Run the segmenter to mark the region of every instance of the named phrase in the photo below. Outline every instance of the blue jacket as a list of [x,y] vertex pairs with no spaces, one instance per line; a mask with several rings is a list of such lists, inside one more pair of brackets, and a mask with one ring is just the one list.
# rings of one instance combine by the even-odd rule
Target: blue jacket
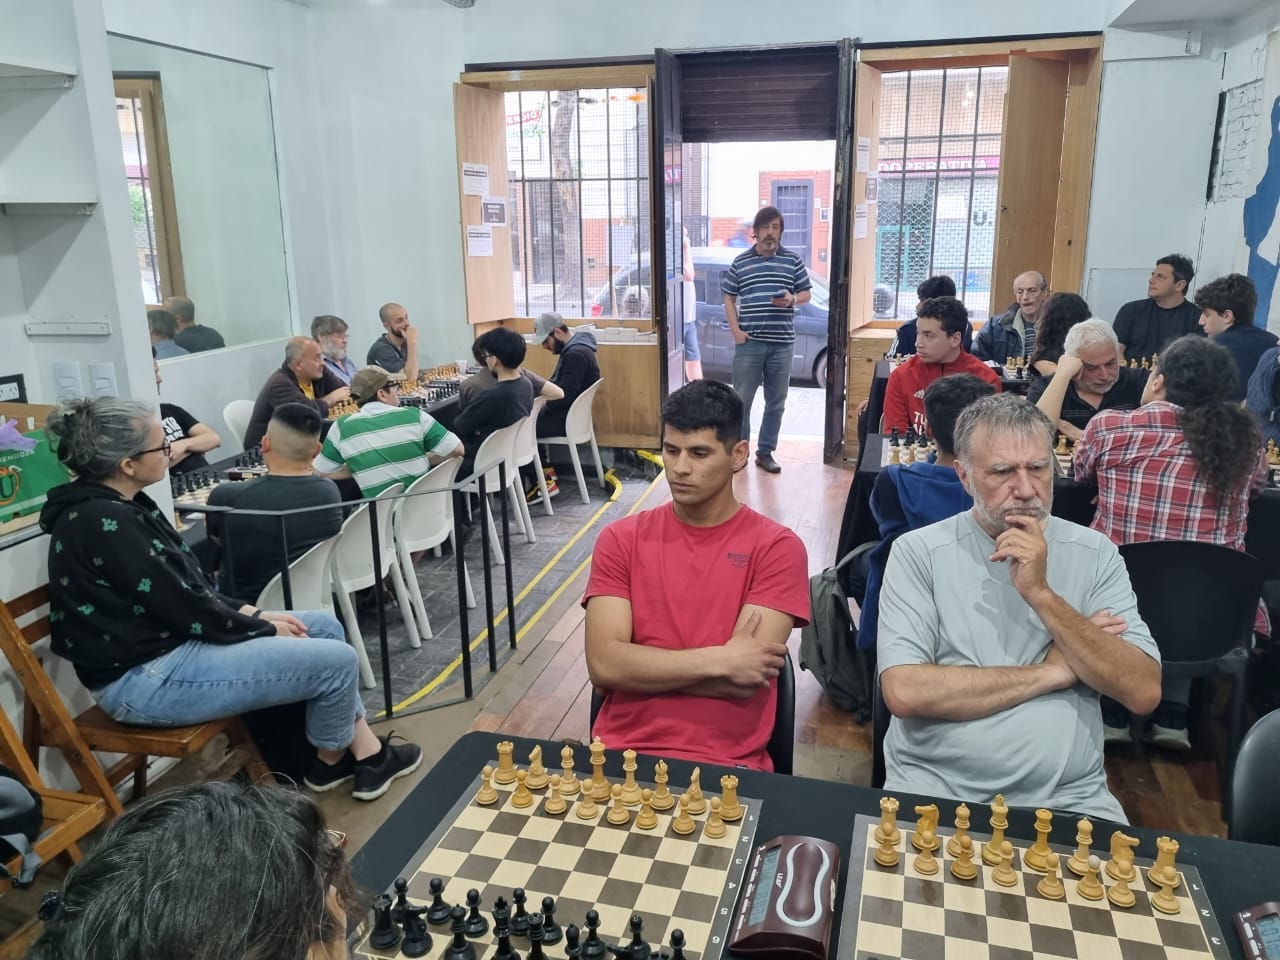
[[1251,324],[1239,326],[1233,325],[1221,333],[1211,337],[1212,341],[1226,348],[1231,354],[1236,365],[1238,374],[1238,383],[1233,398],[1238,401],[1246,400],[1246,388],[1262,356],[1277,345],[1277,336],[1264,329]]
[[1277,375],[1280,371],[1280,345],[1266,351],[1259,358],[1254,371],[1248,382],[1247,388],[1246,405],[1258,418],[1264,441],[1274,440],[1280,445],[1280,403],[1275,399],[1273,391]]
[[948,518],[971,508],[974,502],[963,487],[954,469],[934,463],[917,462],[909,465],[889,465],[883,468],[876,480],[869,504],[880,528],[881,543],[869,553],[869,571],[866,590],[861,609],[858,644],[863,649],[875,648],[878,627],[878,598],[893,541],[901,534]]
[[[981,360],[994,362],[1004,365],[1009,358],[1020,358],[1029,352],[1024,350],[1023,336],[1026,331],[1020,333],[1017,324],[1019,309],[1016,303],[1003,313],[990,318],[974,339],[973,355]],[[1033,339],[1035,335],[1033,327],[1029,334]]]

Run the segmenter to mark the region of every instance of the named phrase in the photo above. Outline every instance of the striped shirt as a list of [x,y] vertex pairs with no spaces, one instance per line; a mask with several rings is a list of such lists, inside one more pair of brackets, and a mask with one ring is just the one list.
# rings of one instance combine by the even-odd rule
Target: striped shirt
[[761,257],[753,246],[735,258],[722,279],[722,293],[736,297],[739,326],[754,340],[787,343],[795,341],[794,309],[774,306],[771,299],[786,292],[798,294],[811,288],[808,272],[802,260],[793,252],[781,246],[773,257]]
[[341,418],[332,424],[313,466],[319,473],[330,474],[346,465],[366,498],[374,498],[394,483],[402,483],[407,487],[430,470],[427,454],[446,457],[461,444],[458,438],[423,410],[410,407],[393,407],[378,401],[367,402],[358,412]]

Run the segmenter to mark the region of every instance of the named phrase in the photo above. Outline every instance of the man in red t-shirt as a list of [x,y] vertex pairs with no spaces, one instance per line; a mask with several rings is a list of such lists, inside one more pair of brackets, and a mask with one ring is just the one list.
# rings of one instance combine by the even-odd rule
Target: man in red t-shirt
[[966,307],[956,297],[942,296],[921,301],[917,306],[917,353],[897,366],[890,375],[886,388],[880,432],[888,435],[895,426],[901,434],[912,428],[922,433],[927,429],[923,397],[925,388],[942,376],[963,373],[973,374],[993,385],[998,393],[1001,389],[1001,381],[995,370],[966,351],[961,342],[964,331],[968,329],[968,317]]
[[595,545],[591,573],[583,602],[586,609],[586,659],[592,683],[607,694],[592,732],[613,747],[702,762],[772,770],[766,748],[772,732],[779,675],[791,629],[809,622],[808,571],[804,543],[790,530],[737,502],[732,487],[733,474],[745,467],[750,445],[740,438],[743,406],[730,386],[700,379],[675,392],[662,404],[663,456],[673,502],[616,521],[602,530]]

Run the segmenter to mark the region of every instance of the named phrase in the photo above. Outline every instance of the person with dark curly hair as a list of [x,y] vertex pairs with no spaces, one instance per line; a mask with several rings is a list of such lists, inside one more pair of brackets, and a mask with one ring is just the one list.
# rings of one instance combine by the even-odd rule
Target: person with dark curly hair
[[91,853],[70,869],[61,890],[46,894],[40,909],[45,928],[27,956],[31,960],[169,960],[333,960],[347,956],[345,939],[348,921],[363,915],[338,834],[326,830],[322,812],[305,795],[287,788],[216,781],[162,793],[146,799],[111,824]]
[[1075,325],[1091,318],[1092,314],[1088,304],[1079,294],[1065,293],[1052,293],[1043,308],[1040,321],[1036,326],[1035,344],[1029,362],[1040,376],[1051,376],[1057,368],[1057,363],[1064,351],[1064,342],[1068,330]]
[[1277,345],[1277,336],[1265,329],[1255,326],[1253,321],[1258,300],[1257,292],[1251,278],[1237,273],[1233,273],[1216,279],[1200,287],[1195,296],[1195,304],[1201,311],[1200,325],[1213,341],[1225,347],[1231,354],[1238,370],[1237,390],[1234,399],[1241,402],[1246,396],[1246,387],[1263,354]]
[[[1118,544],[1152,541],[1191,541],[1244,550],[1249,500],[1264,484],[1267,467],[1260,432],[1251,414],[1236,402],[1237,377],[1234,359],[1224,347],[1191,334],[1171,341],[1157,357],[1138,409],[1131,411],[1103,410],[1091,420],[1072,456],[1076,480],[1098,482],[1098,508],[1092,526]],[[1188,750],[1187,711],[1189,680],[1165,680],[1162,700],[1149,722],[1147,737],[1159,746]],[[1104,724],[1109,743],[1129,740],[1129,716],[1119,705],[1103,701]]]

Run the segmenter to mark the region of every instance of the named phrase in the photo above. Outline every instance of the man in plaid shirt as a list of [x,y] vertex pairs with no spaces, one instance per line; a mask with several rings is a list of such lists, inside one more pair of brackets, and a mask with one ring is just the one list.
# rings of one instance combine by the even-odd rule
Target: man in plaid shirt
[[[1263,487],[1267,466],[1259,432],[1249,413],[1233,401],[1237,387],[1234,361],[1226,349],[1202,337],[1186,336],[1170,343],[1155,363],[1137,411],[1103,410],[1091,419],[1073,454],[1075,479],[1098,484],[1098,508],[1092,525],[1118,545],[1150,541],[1191,541],[1244,550],[1249,498]],[[1147,738],[1160,746],[1189,750],[1186,722],[1190,680],[1165,679],[1161,703],[1148,723]],[[1104,698],[1103,713],[1107,742],[1127,742],[1131,737],[1127,710]],[[1059,362],[1069,366],[1081,364],[1079,358],[1068,354]]]

